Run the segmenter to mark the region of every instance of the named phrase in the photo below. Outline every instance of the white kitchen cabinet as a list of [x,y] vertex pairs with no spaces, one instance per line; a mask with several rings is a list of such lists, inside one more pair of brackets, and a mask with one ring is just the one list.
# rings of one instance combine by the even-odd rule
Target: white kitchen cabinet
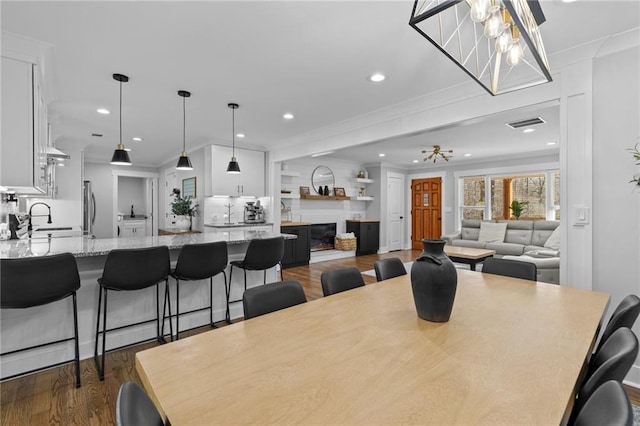
[[146,220],[124,220],[120,230],[120,237],[146,237]]
[[2,122],[0,154],[0,184],[15,190],[19,193],[42,196],[47,194],[47,110],[43,87],[37,65],[25,58],[2,51]]
[[250,196],[260,197],[265,195],[265,153],[260,151],[235,148],[235,155],[240,166],[241,174],[230,174],[226,172],[228,164],[231,159],[233,151],[231,147],[211,145],[206,163],[207,167],[206,171],[208,183],[205,187],[205,195]]

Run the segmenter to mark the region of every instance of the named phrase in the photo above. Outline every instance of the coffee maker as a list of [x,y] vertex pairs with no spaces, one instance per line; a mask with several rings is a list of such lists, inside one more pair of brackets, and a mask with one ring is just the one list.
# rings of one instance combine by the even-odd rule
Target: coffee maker
[[246,203],[244,211],[244,223],[265,223],[264,216],[264,210],[260,203],[259,199],[257,202],[250,201]]

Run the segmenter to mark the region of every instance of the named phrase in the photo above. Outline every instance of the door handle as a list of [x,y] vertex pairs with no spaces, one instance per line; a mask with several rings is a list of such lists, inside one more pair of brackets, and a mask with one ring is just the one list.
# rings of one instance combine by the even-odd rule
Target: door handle
[[400,216],[400,219],[404,219],[404,217],[402,216]]

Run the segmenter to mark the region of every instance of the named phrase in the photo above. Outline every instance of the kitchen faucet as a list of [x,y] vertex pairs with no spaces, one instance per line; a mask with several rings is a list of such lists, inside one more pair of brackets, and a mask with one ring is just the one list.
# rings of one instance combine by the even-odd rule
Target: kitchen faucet
[[[29,210],[29,214],[28,233],[29,237],[31,237],[32,229],[32,217],[42,217],[47,216],[48,218],[47,223],[50,224],[52,223],[51,214],[51,208],[48,204],[41,202],[37,202],[33,204],[32,204]],[[32,210],[35,206],[40,204],[46,206],[48,209],[48,215],[32,215]]]

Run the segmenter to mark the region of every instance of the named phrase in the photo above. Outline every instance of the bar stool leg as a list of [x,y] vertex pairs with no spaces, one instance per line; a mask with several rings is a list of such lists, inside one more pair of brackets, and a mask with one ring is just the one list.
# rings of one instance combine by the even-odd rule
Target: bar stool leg
[[280,271],[281,281],[284,281],[283,275],[283,271],[282,264],[280,261],[278,264],[280,267]]
[[[230,295],[230,290],[231,282],[229,278],[229,283],[227,286],[227,281],[226,272],[222,271],[224,277],[224,281],[226,298],[226,311],[225,320],[227,324],[231,324],[230,315],[229,305]],[[230,277],[231,279],[231,274]]]
[[[217,328],[217,327],[214,322],[213,317],[213,277],[214,276],[210,277],[210,324],[212,328]],[[226,284],[225,286],[225,294],[226,292]]]
[[99,370],[97,359],[98,357],[98,344],[100,333],[99,335],[100,325],[100,320],[102,304],[102,295],[103,289],[100,285],[99,290],[98,310],[97,312],[96,333],[95,335],[96,337],[94,349],[94,360],[96,364],[96,368]]
[[179,299],[180,301],[179,294],[179,281],[180,280],[176,279],[176,340],[179,340]]
[[74,326],[74,332],[75,354],[75,361],[76,383],[76,388],[81,387],[80,368],[79,346],[78,327],[77,301],[76,292],[73,292],[72,296],[73,298],[73,304]]
[[170,298],[170,291],[168,283],[165,286],[165,294],[163,302],[163,314],[162,319],[161,336],[165,344],[167,339],[164,338],[165,334],[164,330],[166,319],[166,313],[167,303],[169,306],[169,314],[170,336],[172,342],[173,340],[173,332],[171,319],[172,313],[171,315]]
[[263,272],[263,285],[266,285],[266,268]]
[[226,316],[227,316],[226,320],[228,324],[231,324],[230,315],[230,295],[232,283],[233,266],[235,265],[231,264],[230,268],[230,272],[228,285],[227,296],[227,312]]

